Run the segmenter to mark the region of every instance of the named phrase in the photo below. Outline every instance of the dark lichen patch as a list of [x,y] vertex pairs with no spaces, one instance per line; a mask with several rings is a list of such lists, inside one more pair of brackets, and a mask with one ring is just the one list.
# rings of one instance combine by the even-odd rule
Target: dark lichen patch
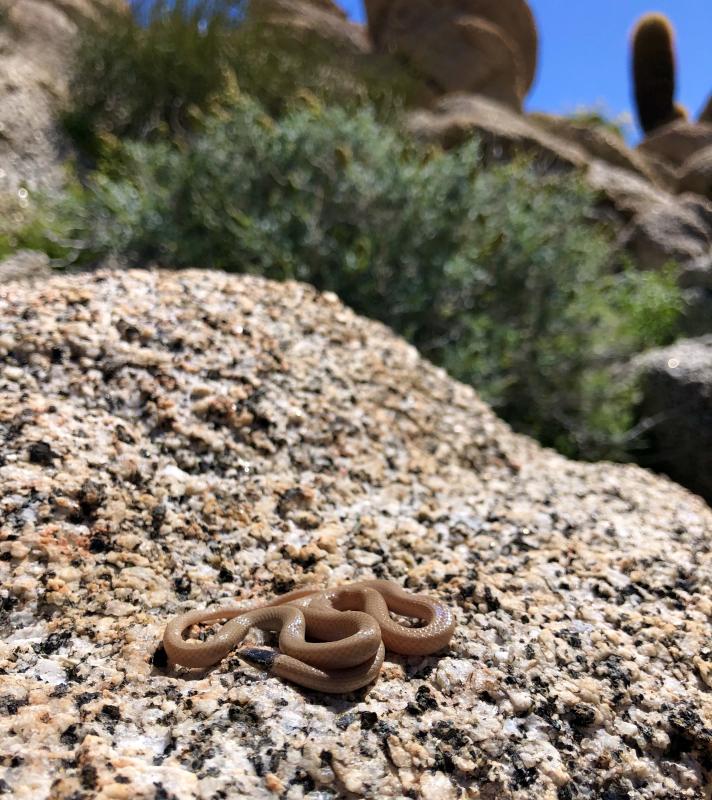
[[500,600],[495,595],[492,590],[489,586],[485,586],[484,591],[484,597],[488,613],[489,612],[495,612],[499,610],[501,606]]
[[155,781],[153,785],[155,789],[153,800],[178,800],[177,795],[167,790],[163,784]]
[[259,715],[255,708],[249,704],[242,705],[231,705],[228,710],[228,718],[230,722],[243,725],[249,728],[254,728],[262,723]]
[[450,774],[456,771],[455,763],[451,752],[438,747],[435,753],[432,770],[449,774]]
[[80,782],[83,789],[92,790],[96,789],[98,782],[98,772],[96,767],[90,764],[86,764],[81,767],[80,772]]
[[533,767],[526,767],[520,762],[514,759],[513,764],[513,776],[511,784],[512,788],[516,790],[530,787],[536,783],[538,779],[538,770]]
[[25,698],[19,698],[11,696],[0,696],[0,714],[4,714],[12,716],[17,714],[20,708],[28,704],[28,700]]
[[87,524],[92,524],[95,520],[100,509],[106,502],[108,496],[106,487],[95,481],[88,479],[82,484],[78,494],[78,500],[81,513],[75,517],[72,521],[79,523],[83,522]]
[[606,678],[614,688],[624,687],[627,688],[631,685],[632,680],[630,674],[622,665],[621,658],[615,655],[611,655],[599,663],[596,668],[596,673],[602,677]]
[[441,721],[432,727],[430,731],[432,735],[455,748],[462,748],[471,743],[471,741],[464,730],[455,726],[452,722],[446,721]]
[[593,707],[584,703],[577,703],[572,708],[570,714],[571,724],[577,728],[585,728],[593,725],[596,719],[596,713]]
[[367,711],[359,711],[359,717],[360,723],[362,730],[370,731],[375,727],[378,721],[378,717],[375,712]]
[[313,792],[316,786],[316,785],[313,779],[304,769],[298,768],[295,773],[291,783],[292,786],[300,786],[306,794]]
[[156,649],[151,657],[151,661],[152,665],[159,669],[165,669],[168,665],[168,657],[165,649],[161,643]]
[[221,566],[218,575],[218,581],[221,583],[232,583],[235,581],[235,577],[232,571],[225,566]]
[[670,732],[669,736],[670,742],[666,755],[671,761],[678,761],[683,755],[696,751],[700,751],[708,756],[712,754],[712,728],[705,725],[701,718],[698,710],[689,704],[680,704],[671,711],[667,719]]
[[190,595],[192,588],[192,583],[189,577],[184,575],[174,578],[173,583],[176,594],[182,597],[186,597]]
[[92,702],[100,696],[99,692],[81,692],[75,695],[74,702],[77,708],[81,708],[85,705]]
[[276,576],[272,582],[272,590],[275,595],[283,594],[292,591],[295,586],[295,581],[292,579]]
[[47,442],[34,442],[28,446],[28,459],[30,463],[42,466],[49,467],[53,466],[54,462],[58,457]]
[[121,712],[118,706],[111,704],[103,704],[101,711],[101,715],[106,718],[112,721],[117,721],[121,719]]
[[430,710],[438,709],[438,704],[429,687],[424,685],[418,688],[416,692],[415,701],[408,704],[406,709],[410,715],[418,715]]
[[46,640],[35,646],[36,652],[46,655],[52,654],[63,648],[67,647],[72,638],[72,634],[69,630],[52,633]]
[[154,507],[151,512],[151,538],[156,538],[160,535],[161,529],[165,521],[167,513],[167,508],[165,503],[160,503]]
[[68,747],[74,747],[78,742],[80,738],[78,727],[76,724],[71,724],[61,732],[59,739],[62,744]]
[[106,536],[96,535],[90,539],[88,548],[90,553],[98,554],[108,552],[111,550],[111,542]]

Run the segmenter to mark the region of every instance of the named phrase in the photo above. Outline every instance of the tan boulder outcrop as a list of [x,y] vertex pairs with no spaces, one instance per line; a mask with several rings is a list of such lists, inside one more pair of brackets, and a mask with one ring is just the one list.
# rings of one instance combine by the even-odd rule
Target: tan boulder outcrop
[[572,168],[585,167],[588,161],[585,151],[576,145],[556,137],[532,121],[503,104],[484,96],[464,94],[453,94],[440,100],[432,110],[414,112],[409,115],[407,123],[408,130],[419,140],[439,143],[447,148],[456,146],[475,136],[479,138],[488,153],[499,159],[506,158],[517,152],[524,152],[553,166]]
[[675,166],[680,167],[689,158],[700,150],[712,145],[712,124],[698,123],[680,120],[658,128],[637,146],[641,152],[663,158]]
[[61,184],[63,175],[61,162],[66,153],[66,147],[57,124],[56,113],[66,94],[69,64],[77,32],[77,26],[81,19],[101,12],[102,7],[118,7],[121,3],[110,0],[0,0],[0,12],[2,19],[0,26],[0,193],[16,194],[18,190],[29,190],[53,188]]
[[630,171],[644,177],[653,184],[665,183],[659,176],[656,170],[645,156],[628,146],[622,136],[601,126],[596,126],[567,117],[542,113],[528,114],[528,119],[535,122],[557,137],[571,142],[582,147],[593,159],[600,159],[611,166]]
[[657,269],[672,261],[683,266],[712,253],[712,203],[694,193],[675,198],[671,198],[670,202],[655,205],[639,213],[622,234],[622,243],[634,256],[638,264],[645,269]]
[[436,5],[424,0],[368,0],[366,4],[371,38],[378,51],[394,54],[405,60],[416,73],[442,93],[467,92],[483,94],[518,109],[533,82],[536,69],[538,44],[536,26],[528,4],[523,0],[509,0],[505,2],[490,0],[447,0]]
[[30,281],[48,279],[51,275],[50,260],[46,253],[29,250],[19,250],[0,262],[0,285],[12,281],[26,280]]
[[622,220],[627,221],[654,208],[674,203],[674,197],[666,191],[658,187],[640,174],[624,168],[614,166],[599,158],[591,163],[585,174],[588,185],[605,196],[619,214]]
[[333,0],[252,0],[249,7],[249,12],[254,18],[267,20],[271,23],[284,26],[295,32],[316,36],[342,48],[358,53],[367,53],[370,48],[365,29],[360,25],[350,22],[342,9]]
[[691,155],[683,164],[678,171],[678,187],[680,192],[692,192],[712,198],[712,144]]
[[[676,209],[677,200],[643,154],[629,149],[615,134],[597,130],[585,132],[584,127],[564,120],[536,115],[524,116],[489,98],[475,95],[451,95],[440,100],[432,109],[413,112],[408,116],[407,129],[419,140],[437,143],[447,148],[458,146],[474,136],[481,140],[486,158],[497,160],[508,159],[519,153],[525,153],[546,169],[580,169],[590,186],[601,193],[607,204],[614,209],[619,222],[628,222],[653,211],[660,211],[665,218]],[[698,221],[694,240],[685,251],[699,255],[698,243],[706,222]],[[662,260],[667,261],[668,245],[662,242],[665,252]],[[625,238],[632,242],[635,237],[628,231]],[[646,257],[650,255],[650,248],[645,248]],[[680,212],[684,217],[689,210]],[[660,262],[657,255],[652,261]],[[676,177],[671,173],[670,182]]]

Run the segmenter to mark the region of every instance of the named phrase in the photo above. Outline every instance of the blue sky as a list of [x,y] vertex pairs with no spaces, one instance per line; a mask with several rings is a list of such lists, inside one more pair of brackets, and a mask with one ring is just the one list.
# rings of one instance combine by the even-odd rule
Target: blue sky
[[[661,11],[670,18],[677,31],[678,57],[678,100],[696,115],[712,92],[712,0],[659,0],[653,4],[648,0],[530,0],[540,31],[540,60],[536,83],[527,101],[527,109],[562,113],[571,112],[582,106],[598,106],[614,117],[633,112],[629,71],[629,33],[636,19],[647,11]],[[363,5],[361,0],[336,0],[356,19],[363,20]],[[633,140],[638,137],[637,127],[631,131]]]

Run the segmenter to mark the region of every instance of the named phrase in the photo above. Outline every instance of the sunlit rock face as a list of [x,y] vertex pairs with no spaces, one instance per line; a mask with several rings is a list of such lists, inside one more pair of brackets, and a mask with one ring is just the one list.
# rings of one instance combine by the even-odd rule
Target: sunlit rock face
[[56,121],[56,112],[65,95],[70,59],[77,31],[77,24],[82,17],[102,7],[104,0],[0,0],[0,73],[4,77],[0,89],[0,204],[2,195],[14,196],[21,204],[27,200],[27,192],[55,187],[62,181],[60,162],[64,154],[64,146]]
[[439,93],[463,92],[480,93],[518,111],[534,80],[538,55],[538,35],[535,21],[528,3],[523,0],[445,0],[436,4],[425,0],[366,0],[369,33],[376,49],[381,52],[394,54],[403,59]]
[[[509,431],[469,388],[454,382],[381,325],[358,317],[335,300],[306,286],[196,271],[179,273],[135,271],[54,278],[33,286],[0,286],[0,785],[12,798],[429,798],[703,798],[709,785],[712,742],[711,556],[712,514],[703,502],[671,482],[635,467],[573,463]],[[384,577],[439,598],[453,608],[459,623],[449,650],[428,658],[389,657],[376,683],[350,696],[328,697],[298,689],[232,657],[208,672],[173,669],[158,646],[167,620],[177,612],[236,600],[252,604],[305,584],[332,585],[366,576]]]
[[261,23],[265,22],[281,27],[285,33],[290,32],[296,39],[307,47],[320,40],[327,42],[345,54],[364,54],[370,50],[364,26],[349,21],[343,9],[332,0],[252,0],[247,7],[248,19]]
[[[123,0],[0,0],[0,228],[4,231],[22,226],[26,209],[31,208],[36,195],[61,188],[65,178],[64,162],[69,155],[70,149],[61,129],[57,114],[65,102],[71,62],[80,22],[89,15],[100,14],[105,7],[123,7]],[[21,269],[28,278],[34,271],[27,262],[27,270],[20,264],[0,264],[0,282]]]

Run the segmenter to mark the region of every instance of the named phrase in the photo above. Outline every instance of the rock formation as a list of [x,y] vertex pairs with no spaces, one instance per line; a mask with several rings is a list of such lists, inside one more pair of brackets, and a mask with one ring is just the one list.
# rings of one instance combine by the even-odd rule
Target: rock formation
[[96,13],[102,6],[115,5],[111,0],[0,0],[0,74],[4,77],[0,89],[0,203],[3,195],[16,195],[18,189],[30,190],[54,188],[61,184],[63,174],[61,164],[66,148],[57,124],[56,113],[65,96],[69,61],[79,22],[85,16]]
[[[0,286],[0,520],[0,788],[15,800],[75,798],[383,797],[501,800],[634,797],[658,800],[704,798],[712,777],[712,651],[710,647],[712,511],[686,491],[637,467],[573,463],[509,431],[469,388],[453,382],[380,324],[360,319],[336,300],[302,285],[200,272],[135,272],[56,277],[38,286]],[[295,688],[232,657],[208,673],[173,669],[158,646],[166,621],[178,611],[228,601],[254,602],[304,584],[335,584],[365,575],[391,578],[413,590],[434,594],[454,608],[459,624],[449,651],[429,658],[389,657],[377,683],[353,696],[327,697]]]
[[395,55],[404,61],[439,93],[464,92],[478,93],[495,99],[513,108],[521,109],[522,103],[533,82],[536,69],[538,44],[536,25],[528,4],[523,0],[449,0],[436,4],[423,0],[367,0],[368,24],[370,35],[376,50]]
[[685,266],[712,253],[712,203],[694,195],[685,195],[680,198],[668,198],[666,202],[652,204],[646,208],[641,208],[622,235],[624,245],[633,255],[640,266],[645,269],[659,269],[672,262]]
[[333,0],[252,0],[249,6],[249,11],[253,18],[260,20],[266,20],[273,24],[284,26],[295,32],[315,35],[335,45],[353,53],[365,53],[370,51],[366,34],[361,25],[350,22],[342,9]]
[[50,260],[46,253],[29,250],[18,250],[0,262],[0,285],[12,280],[30,280],[45,279],[51,275]]
[[682,272],[680,279],[685,305],[682,323],[683,333],[690,337],[699,337],[710,333],[712,326],[712,246],[707,253],[689,264]]
[[[680,341],[670,347],[650,352],[639,359],[636,366],[642,371],[644,397],[641,415],[655,421],[650,433],[650,451],[647,456],[648,463],[655,468],[664,470],[676,479],[700,493],[712,503],[712,335],[697,339]],[[712,297],[712,269],[707,276]],[[707,308],[712,309],[712,301]]]
[[678,187],[681,192],[691,192],[712,198],[712,143],[689,156],[683,163],[678,172]]
[[652,155],[662,159],[674,168],[681,168],[687,160],[702,149],[712,145],[712,125],[703,123],[697,123],[681,120],[657,129],[644,139],[638,147],[639,151],[647,155]]

